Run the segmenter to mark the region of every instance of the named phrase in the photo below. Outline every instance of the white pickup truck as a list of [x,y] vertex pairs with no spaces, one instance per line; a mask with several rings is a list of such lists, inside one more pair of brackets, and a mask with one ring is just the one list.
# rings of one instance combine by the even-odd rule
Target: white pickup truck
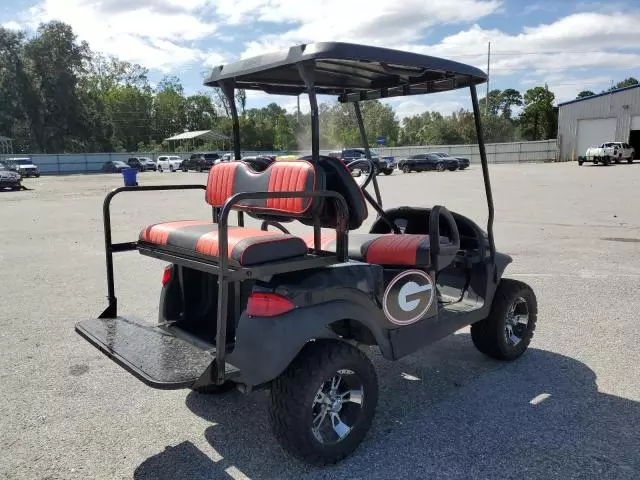
[[590,147],[586,152],[585,157],[581,157],[578,161],[580,166],[585,161],[594,163],[595,164],[602,163],[605,165],[609,165],[613,160],[616,163],[620,163],[623,159],[630,163],[631,163],[635,157],[635,151],[633,147],[623,142],[606,142],[597,147]]

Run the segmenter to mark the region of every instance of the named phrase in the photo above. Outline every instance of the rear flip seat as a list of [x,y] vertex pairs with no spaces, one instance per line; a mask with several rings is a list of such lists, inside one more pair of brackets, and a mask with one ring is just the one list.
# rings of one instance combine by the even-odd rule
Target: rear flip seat
[[[209,204],[217,208],[222,207],[228,199],[236,193],[257,191],[286,192],[312,191],[324,188],[324,178],[318,174],[311,163],[304,161],[273,164],[267,171],[258,173],[242,162],[221,163],[212,167],[209,173],[205,197]],[[185,220],[161,223],[148,226],[142,230],[139,236],[139,244],[174,253],[215,261],[219,260],[219,237],[218,224],[199,220]],[[251,266],[308,255],[307,245],[302,238],[293,235],[247,227],[228,226],[228,261],[235,266]],[[272,198],[261,200],[246,200],[237,205],[238,210],[265,215],[272,213],[300,218],[312,210],[313,200],[300,198]]]

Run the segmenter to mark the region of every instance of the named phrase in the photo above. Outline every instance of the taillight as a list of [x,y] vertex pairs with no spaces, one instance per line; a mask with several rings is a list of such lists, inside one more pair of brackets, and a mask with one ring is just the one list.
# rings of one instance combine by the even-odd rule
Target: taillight
[[168,284],[172,277],[172,275],[173,265],[168,265],[164,270],[162,277],[162,285],[165,286]]
[[274,293],[254,292],[249,297],[246,310],[246,314],[250,316],[265,317],[272,317],[282,315],[292,310],[296,307],[289,299]]

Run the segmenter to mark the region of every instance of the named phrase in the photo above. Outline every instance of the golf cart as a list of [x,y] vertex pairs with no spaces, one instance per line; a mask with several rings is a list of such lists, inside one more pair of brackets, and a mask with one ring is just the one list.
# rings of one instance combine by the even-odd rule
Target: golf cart
[[[269,390],[269,417],[275,437],[288,453],[310,464],[333,464],[355,451],[371,426],[378,399],[378,382],[374,368],[365,352],[375,345],[386,360],[397,360],[470,324],[473,343],[484,355],[503,360],[514,360],[528,348],[536,322],[537,309],[535,293],[525,283],[501,278],[512,258],[495,250],[493,232],[493,203],[475,85],[486,82],[486,74],[474,67],[433,57],[374,47],[340,43],[323,43],[300,46],[214,68],[204,85],[221,88],[229,102],[233,123],[234,161],[218,163],[211,168],[206,185],[179,185],[120,187],[107,194],[103,205],[108,295],[108,305],[99,318],[78,322],[75,331],[147,385],[161,389],[189,388],[213,394],[234,386],[245,393],[264,388]],[[359,101],[441,92],[463,87],[470,88],[489,214],[486,232],[464,215],[449,212],[444,206],[383,208],[375,170],[368,157],[345,165],[337,158],[320,155],[317,95],[335,95],[340,102],[353,104],[363,146],[370,157]],[[240,160],[240,126],[234,100],[235,89],[252,89],[280,95],[308,94],[311,108],[312,153],[294,160],[276,161],[259,173]],[[136,242],[112,243],[110,202],[119,193],[202,188],[205,200],[212,208],[212,220],[175,220],[143,227]],[[158,321],[154,326],[118,314],[112,254],[132,250],[169,263],[163,272]],[[368,233],[348,233],[364,224],[370,206],[377,215]],[[285,225],[297,221],[308,228],[309,235],[291,234]],[[356,179],[348,172],[356,167],[367,172]],[[256,226],[244,225],[249,218]]]

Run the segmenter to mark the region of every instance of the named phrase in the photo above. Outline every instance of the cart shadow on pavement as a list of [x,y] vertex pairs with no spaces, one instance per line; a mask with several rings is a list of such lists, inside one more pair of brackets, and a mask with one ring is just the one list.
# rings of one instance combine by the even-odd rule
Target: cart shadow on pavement
[[[317,478],[523,478],[608,478],[625,479],[640,478],[640,403],[597,391],[596,374],[584,364],[566,356],[532,348],[520,359],[511,363],[502,363],[485,358],[473,348],[468,334],[456,334],[397,362],[388,362],[376,355],[373,359],[379,374],[380,398],[373,426],[364,442],[352,456],[336,466],[321,469],[306,466],[288,457],[277,445],[268,426],[266,406],[267,392],[258,392],[248,396],[235,392],[219,396],[207,396],[192,392],[187,397],[185,405],[197,415],[214,424],[204,432],[206,440],[223,458],[215,462],[190,442],[184,442],[149,458],[136,469],[135,479],[218,478],[284,479]],[[235,477],[227,472],[234,468]]]

